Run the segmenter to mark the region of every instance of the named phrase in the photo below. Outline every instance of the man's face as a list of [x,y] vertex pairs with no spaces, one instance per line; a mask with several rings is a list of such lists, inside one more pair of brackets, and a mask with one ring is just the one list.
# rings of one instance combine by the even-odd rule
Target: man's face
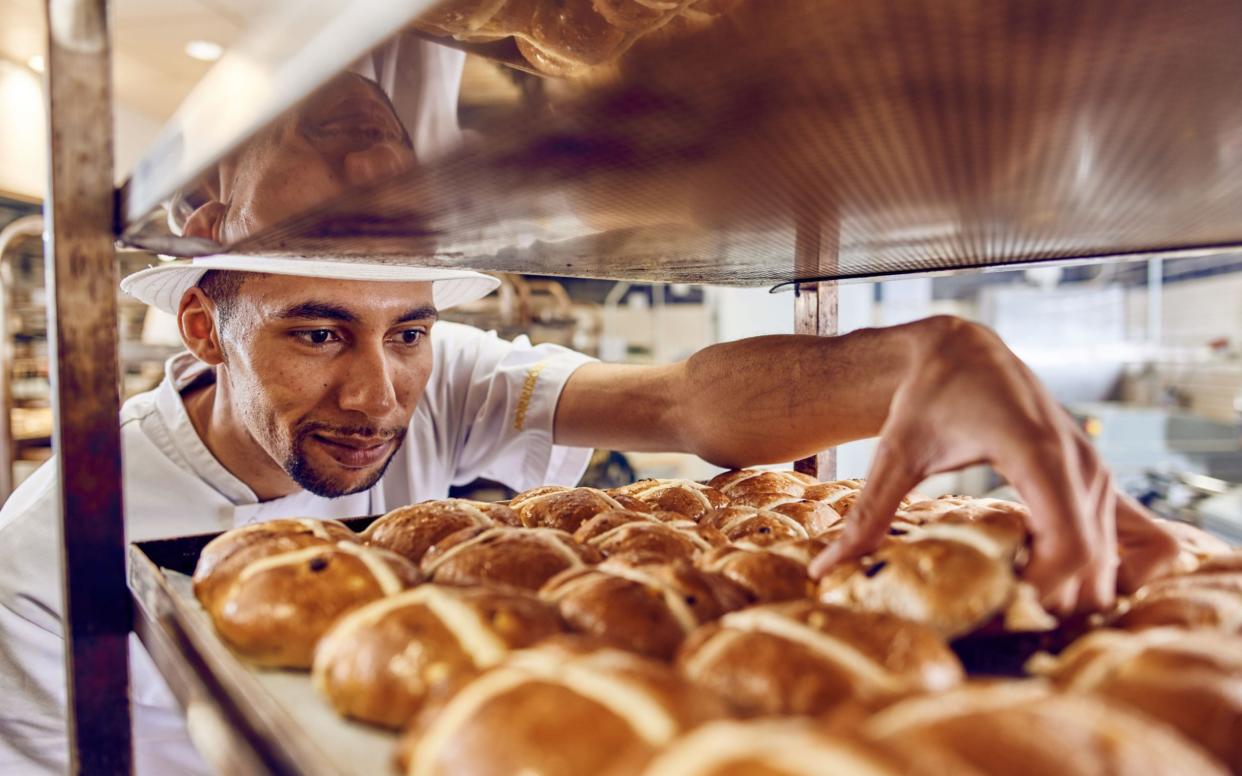
[[410,138],[396,116],[390,101],[374,82],[353,74],[344,74],[331,81],[220,165],[220,201],[226,206],[217,219],[191,219],[186,228],[187,234],[208,237],[226,246],[333,198],[352,186],[386,177],[416,163]]
[[218,372],[234,413],[250,437],[302,487],[320,496],[334,497],[366,490],[378,480],[401,443],[433,368],[429,332],[436,318],[430,283],[344,281],[255,274],[242,284],[233,313],[220,334],[226,362]]

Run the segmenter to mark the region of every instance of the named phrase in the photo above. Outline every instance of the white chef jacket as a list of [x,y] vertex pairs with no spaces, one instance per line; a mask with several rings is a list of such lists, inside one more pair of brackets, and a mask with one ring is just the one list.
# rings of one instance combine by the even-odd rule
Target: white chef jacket
[[[225,530],[243,524],[282,517],[339,518],[381,513],[407,503],[447,497],[449,486],[486,476],[519,491],[546,483],[572,485],[579,480],[589,460],[590,450],[553,445],[553,414],[564,382],[588,357],[554,345],[531,346],[524,336],[511,343],[469,326],[440,321],[431,330],[434,364],[427,390],[414,413],[406,439],[380,481],[367,492],[329,500],[304,491],[264,503],[209,452],[192,425],[179,394],[194,381],[211,378],[210,369],[187,353],[171,358],[158,388],[125,401],[121,414],[127,540],[138,541]],[[0,512],[0,774],[62,773],[67,770],[57,475],[55,460],[46,463],[15,491]],[[139,774],[199,773],[207,770],[191,746],[175,702],[138,640],[130,635],[136,758]]]

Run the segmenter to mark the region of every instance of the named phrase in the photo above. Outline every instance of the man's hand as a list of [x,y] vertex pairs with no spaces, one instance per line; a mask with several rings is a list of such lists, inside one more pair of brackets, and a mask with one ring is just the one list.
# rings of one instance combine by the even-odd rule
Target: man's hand
[[835,562],[873,550],[887,529],[901,498],[927,475],[989,462],[1014,484],[1031,510],[1032,557],[1025,572],[1051,610],[1066,612],[1104,608],[1112,604],[1118,580],[1129,591],[1168,565],[1176,555],[1176,543],[1141,507],[1118,493],[1090,443],[1027,368],[987,328],[953,318],[938,317],[896,327],[862,330],[838,337],[780,336],[754,338],[708,347],[682,363],[655,367],[589,364],[576,371],[565,386],[556,409],[554,438],[558,444],[638,451],[690,452],[721,466],[736,467],[794,460],[849,440],[881,436],[869,483],[854,509],[845,535],[811,565],[820,576]]
[[1177,553],[1177,543],[1134,501],[1118,492],[1090,442],[1029,371],[989,329],[956,321],[938,340],[926,341],[894,394],[864,492],[850,514],[850,524],[841,538],[812,562],[811,573],[819,577],[837,562],[873,551],[884,535],[902,498],[928,475],[988,462],[1018,490],[1030,510],[1031,556],[1024,575],[1041,593],[1045,607],[1062,614],[1099,610],[1112,606],[1119,576],[1124,589],[1133,589],[1172,562]]

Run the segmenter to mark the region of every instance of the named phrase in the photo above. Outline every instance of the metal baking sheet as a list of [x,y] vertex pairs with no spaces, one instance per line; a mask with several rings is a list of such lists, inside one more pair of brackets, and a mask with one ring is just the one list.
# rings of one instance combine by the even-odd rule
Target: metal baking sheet
[[904,0],[887,3],[743,0],[709,26],[640,40],[604,77],[557,87],[546,105],[503,112],[478,128],[478,141],[449,156],[361,185],[225,244],[170,241],[168,249],[375,258],[413,264],[574,276],[757,285],[801,279],[840,279],[1076,259],[1120,259],[1177,251],[1222,251],[1242,245],[1242,9],[1237,0],[1048,0]]

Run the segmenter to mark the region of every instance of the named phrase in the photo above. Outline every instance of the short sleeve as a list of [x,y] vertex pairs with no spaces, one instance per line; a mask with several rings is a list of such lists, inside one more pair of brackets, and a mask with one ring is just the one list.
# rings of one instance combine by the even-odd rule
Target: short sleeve
[[576,485],[590,461],[591,449],[560,446],[553,443],[553,426],[556,407],[565,383],[578,367],[595,359],[552,344],[531,345],[524,336],[510,342],[489,333],[458,324],[440,323],[433,330],[433,344],[436,349],[436,366],[425,404],[429,414],[428,421],[440,427],[440,433],[453,441],[452,483],[461,485],[481,477],[498,481],[517,491],[545,484]]

